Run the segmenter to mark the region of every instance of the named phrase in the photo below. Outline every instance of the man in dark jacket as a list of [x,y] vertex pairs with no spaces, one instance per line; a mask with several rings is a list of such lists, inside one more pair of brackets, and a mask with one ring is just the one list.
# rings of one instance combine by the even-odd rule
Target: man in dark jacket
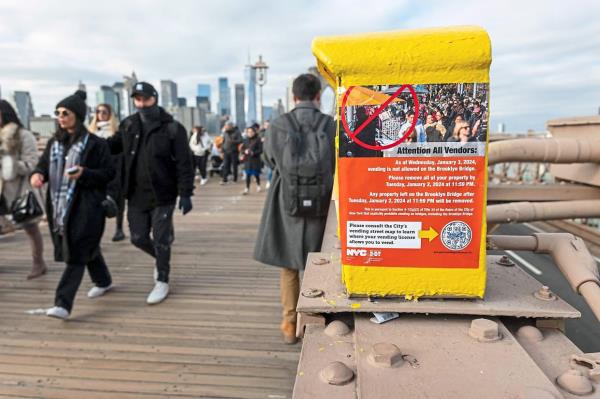
[[224,162],[222,172],[222,180],[221,184],[226,184],[228,180],[228,174],[232,171],[233,182],[237,182],[238,176],[239,155],[239,151],[238,147],[243,141],[240,131],[232,122],[226,122],[223,129],[223,142],[222,147],[224,158]]
[[132,96],[138,112],[127,118],[122,122],[117,133],[108,139],[112,154],[124,153],[123,191],[128,199],[128,218],[132,243],[156,259],[155,278],[156,285],[147,298],[147,304],[161,303],[169,293],[169,280],[171,245],[174,239],[173,214],[177,197],[180,196],[179,209],[186,215],[192,208],[191,197],[193,193],[194,168],[185,128],[163,109],[157,105],[158,95],[153,86],[145,82],[135,84]]
[[[283,320],[280,327],[286,343],[290,344],[295,343],[296,307],[299,294],[299,270],[304,270],[308,252],[320,252],[326,223],[326,217],[291,216],[288,212],[290,204],[286,203],[282,192],[284,181],[282,164],[282,159],[292,127],[285,115],[274,120],[266,133],[263,151],[267,165],[272,168],[274,173],[271,186],[266,199],[259,231],[254,251],[254,257],[257,261],[282,268],[280,281],[281,299],[283,310]],[[323,175],[323,181],[330,181],[327,188],[330,195],[333,184],[333,175],[335,168],[335,124],[331,116],[323,116],[319,109],[321,85],[317,77],[310,74],[303,74],[293,81],[293,93],[296,106],[290,113],[300,126],[303,134],[317,135],[314,129],[316,124],[320,125],[318,135],[324,134],[320,171]]]

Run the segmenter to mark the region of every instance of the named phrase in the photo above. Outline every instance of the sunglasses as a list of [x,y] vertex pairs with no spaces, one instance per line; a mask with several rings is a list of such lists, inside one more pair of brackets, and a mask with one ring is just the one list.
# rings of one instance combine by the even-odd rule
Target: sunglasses
[[69,111],[65,110],[61,111],[57,110],[55,110],[54,115],[57,117],[61,117],[59,116],[65,117],[67,117],[72,114]]

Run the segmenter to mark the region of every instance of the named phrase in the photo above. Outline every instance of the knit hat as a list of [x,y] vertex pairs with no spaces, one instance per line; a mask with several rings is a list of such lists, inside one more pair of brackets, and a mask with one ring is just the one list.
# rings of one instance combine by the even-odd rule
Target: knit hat
[[87,106],[85,101],[87,97],[86,92],[81,90],[77,90],[74,94],[65,98],[59,102],[56,106],[57,109],[62,107],[67,109],[73,112],[80,121],[84,121],[87,113]]

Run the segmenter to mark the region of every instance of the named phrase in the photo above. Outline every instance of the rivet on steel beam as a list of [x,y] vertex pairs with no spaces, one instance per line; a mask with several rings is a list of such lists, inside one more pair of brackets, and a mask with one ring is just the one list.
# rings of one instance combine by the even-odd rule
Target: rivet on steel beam
[[593,390],[593,385],[589,379],[582,371],[578,370],[569,370],[557,377],[556,381],[559,386],[563,389],[572,394],[577,395],[585,395],[591,393]]
[[312,259],[312,263],[315,265],[322,265],[326,264],[331,262],[327,259],[323,257],[317,257]]
[[322,381],[328,384],[333,385],[343,385],[351,381],[354,377],[354,372],[348,367],[344,363],[335,361],[331,363],[322,370],[319,374]]
[[389,343],[375,343],[372,347],[368,357],[369,360],[372,364],[377,366],[389,368],[397,366],[403,363],[404,360],[402,354],[397,346],[393,344]]
[[503,254],[496,262],[497,264],[502,266],[509,267],[515,266],[515,264],[508,256],[504,255]]
[[339,320],[335,320],[328,324],[324,331],[325,334],[331,337],[339,337],[347,335],[350,331],[350,328],[343,322]]
[[302,291],[302,296],[309,298],[314,298],[322,296],[324,293],[323,291],[319,289],[310,288]]
[[544,338],[542,332],[537,328],[533,326],[526,325],[518,329],[517,334],[518,338],[531,342],[541,342]]
[[469,331],[470,336],[478,341],[483,343],[488,342],[492,342],[500,340],[503,337],[499,331],[499,327],[497,322],[488,319],[480,318],[472,320],[471,325]]
[[581,370],[592,380],[600,383],[600,355],[590,354],[585,354],[581,355],[572,355],[570,358],[570,365],[572,369]]
[[542,286],[539,290],[534,293],[534,296],[538,299],[546,301],[552,301],[557,300],[557,298],[555,294],[550,290],[548,286]]

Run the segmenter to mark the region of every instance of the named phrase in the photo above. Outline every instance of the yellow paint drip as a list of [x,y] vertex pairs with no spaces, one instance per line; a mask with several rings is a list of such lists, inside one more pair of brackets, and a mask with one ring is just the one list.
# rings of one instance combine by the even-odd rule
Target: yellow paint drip
[[[433,84],[478,82],[489,83],[489,68],[491,61],[491,45],[487,33],[479,27],[467,26],[326,37],[317,37],[311,46],[319,69],[340,96],[343,87],[388,84]],[[470,269],[417,268],[402,264],[397,267],[383,267],[342,265],[342,279],[349,294],[382,296],[401,295],[410,300],[424,296],[461,297],[484,297],[486,275],[485,260],[486,215],[485,207],[483,213],[479,268]],[[334,194],[334,199],[339,199],[338,181],[336,176]],[[339,207],[336,200],[336,211],[339,219]]]

